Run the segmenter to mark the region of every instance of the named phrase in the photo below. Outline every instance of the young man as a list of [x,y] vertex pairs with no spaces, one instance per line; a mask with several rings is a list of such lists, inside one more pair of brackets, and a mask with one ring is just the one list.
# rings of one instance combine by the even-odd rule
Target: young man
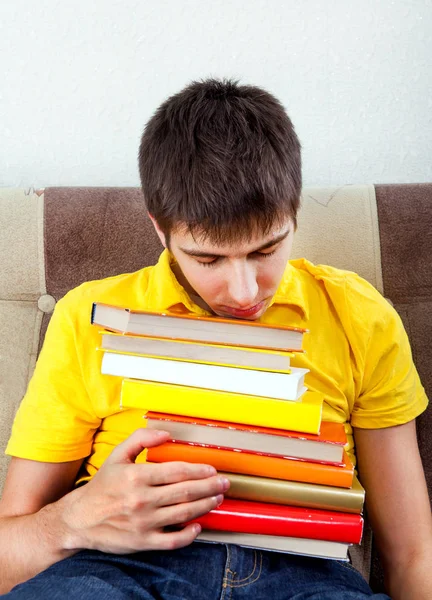
[[362,599],[373,594],[354,568],[335,562],[221,545],[192,544],[200,529],[192,524],[174,533],[170,527],[206,513],[220,503],[229,484],[210,466],[180,463],[142,464],[134,462],[143,449],[166,441],[169,434],[141,429],[142,411],[120,411],[118,379],[100,375],[99,331],[89,323],[92,301],[159,311],[170,309],[309,327],[305,355],[297,358],[297,365],[309,367],[307,385],[325,396],[325,418],[345,423],[353,456],[353,428],[360,475],[367,492],[369,515],[383,559],[389,592],[395,600],[432,598],[432,528],[429,501],[415,434],[415,419],[428,404],[413,363],[407,338],[398,315],[374,288],[355,274],[298,260],[288,263],[301,191],[300,144],[281,103],[261,89],[213,80],[193,84],[165,102],[147,125],[140,147],[139,166],[145,200],[158,235],[166,248],[156,266],[79,286],[57,304],[32,381],[17,415],[7,450],[12,459],[0,508],[0,591],[9,599],[100,598],[107,600],[133,598],[174,600],[232,598],[316,600]]

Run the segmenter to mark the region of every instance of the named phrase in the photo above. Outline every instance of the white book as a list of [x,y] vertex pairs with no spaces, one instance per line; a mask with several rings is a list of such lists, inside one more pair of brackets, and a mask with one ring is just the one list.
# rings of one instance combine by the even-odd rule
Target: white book
[[196,542],[227,543],[259,549],[295,554],[319,558],[333,559],[348,562],[348,550],[351,544],[329,541],[311,539],[246,533],[240,533],[223,531],[203,530],[195,539]]
[[291,367],[291,373],[283,373],[260,371],[249,369],[203,364],[109,352],[105,352],[102,361],[101,373],[105,374],[135,379],[146,380],[207,389],[293,401],[298,401],[306,390],[304,379],[308,369],[297,368]]

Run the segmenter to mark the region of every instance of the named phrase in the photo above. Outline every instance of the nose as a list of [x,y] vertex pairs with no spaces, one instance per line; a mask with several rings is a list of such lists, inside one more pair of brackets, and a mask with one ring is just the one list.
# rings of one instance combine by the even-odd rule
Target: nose
[[231,305],[234,308],[244,309],[252,307],[256,302],[258,294],[258,285],[255,270],[252,265],[245,263],[234,264],[228,278],[228,289]]

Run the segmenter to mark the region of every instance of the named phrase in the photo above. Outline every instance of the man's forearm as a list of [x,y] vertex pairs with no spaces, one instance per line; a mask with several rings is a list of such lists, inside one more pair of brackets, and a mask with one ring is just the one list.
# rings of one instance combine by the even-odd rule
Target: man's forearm
[[415,554],[411,560],[399,564],[387,565],[385,569],[386,579],[386,585],[389,594],[393,600],[430,600],[432,596],[432,547]]
[[62,507],[62,500],[46,506],[34,514],[11,517],[0,517],[0,593],[4,594],[18,584],[29,579],[58,561],[74,554],[76,551],[66,550],[64,546],[65,534],[61,519]]

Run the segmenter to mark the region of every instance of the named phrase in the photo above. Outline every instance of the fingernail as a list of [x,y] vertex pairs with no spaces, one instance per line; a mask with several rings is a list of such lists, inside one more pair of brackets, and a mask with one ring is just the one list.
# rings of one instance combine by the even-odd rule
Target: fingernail
[[222,486],[224,492],[225,491],[230,487],[230,482],[228,478],[224,477],[220,477],[219,480]]
[[169,432],[161,430],[154,430],[155,434],[160,437],[164,436],[169,435]]
[[194,523],[193,529],[195,534],[198,535],[201,531],[202,529],[200,524],[196,523],[195,525]]
[[224,498],[223,494],[220,494],[215,497],[215,500],[217,504],[216,506],[218,507],[219,506],[222,504]]
[[210,466],[207,466],[205,471],[208,476],[212,476],[216,475],[217,472],[215,468],[214,467],[209,465]]

